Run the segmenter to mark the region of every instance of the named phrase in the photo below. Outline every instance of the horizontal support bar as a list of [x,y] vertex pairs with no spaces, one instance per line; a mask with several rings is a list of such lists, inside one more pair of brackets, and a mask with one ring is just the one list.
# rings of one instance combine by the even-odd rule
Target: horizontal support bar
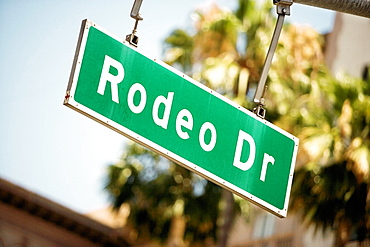
[[370,1],[368,0],[294,0],[295,3],[298,3],[312,6],[336,11],[355,15],[370,18]]

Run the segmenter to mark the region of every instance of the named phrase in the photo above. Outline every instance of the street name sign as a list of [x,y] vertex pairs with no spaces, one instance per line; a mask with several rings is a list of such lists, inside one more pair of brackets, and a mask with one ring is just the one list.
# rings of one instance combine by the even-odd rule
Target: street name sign
[[297,138],[240,106],[173,68],[158,60],[150,58],[120,39],[89,20],[83,20],[64,103],[67,106],[79,112],[158,153],[213,182],[254,203],[280,217],[286,217],[298,145]]

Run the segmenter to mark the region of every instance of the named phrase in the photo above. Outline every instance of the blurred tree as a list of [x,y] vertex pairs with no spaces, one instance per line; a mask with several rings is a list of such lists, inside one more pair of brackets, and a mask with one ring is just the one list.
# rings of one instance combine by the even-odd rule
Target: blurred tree
[[188,32],[182,29],[178,29],[172,32],[165,40],[165,52],[164,60],[169,64],[178,68],[200,82],[226,96],[236,101],[247,108],[251,107],[251,99],[254,94],[254,90],[258,81],[270,40],[273,29],[275,18],[271,13],[272,3],[269,1],[259,4],[252,0],[239,0],[238,8],[235,13],[223,10],[214,4],[211,5],[204,9],[197,10],[192,16],[194,21],[193,26],[193,30]]
[[[135,143],[129,143],[120,161],[109,167],[106,189],[110,195],[115,209],[119,209],[123,204],[128,204],[131,210],[128,221],[134,232],[130,235],[138,237],[143,242],[156,239],[160,242],[168,241],[168,246],[182,246],[186,243],[191,243],[192,245],[207,246],[207,243],[215,243],[220,211],[220,199],[222,195],[221,188],[182,167],[171,162]],[[241,201],[234,212],[248,211],[248,207],[245,206],[245,202]]]
[[[337,237],[336,244],[341,247],[348,237],[354,230],[360,240],[366,235],[369,224],[367,216],[369,210],[367,201],[369,177],[369,123],[370,119],[369,92],[369,85],[360,80],[346,77],[337,80],[331,77],[324,64],[322,49],[323,45],[323,38],[310,28],[285,24],[268,78],[268,89],[266,93],[267,115],[268,120],[299,137],[301,141],[292,193],[292,208],[302,213],[308,222],[323,230],[335,230]],[[230,192],[224,192],[217,186],[135,144],[130,144],[119,163],[109,166],[107,188],[116,209],[126,203],[130,205],[131,211],[128,221],[141,239],[150,239],[157,238],[168,243],[180,246],[186,243],[204,245],[216,241],[218,228],[219,232],[218,246],[225,246],[232,221],[237,213],[248,212],[249,206],[245,201],[233,196]],[[250,0],[239,0],[239,5],[235,13],[223,10],[214,5],[196,11],[193,16],[194,21],[193,29],[189,31],[178,29],[172,32],[165,40],[165,61],[246,108],[252,109],[251,103],[272,35],[275,19],[271,13],[272,1],[259,2]]]
[[370,92],[369,84],[361,80],[343,76],[338,79],[334,79],[329,76],[321,75],[316,84],[317,90],[307,95],[308,100],[300,109],[306,116],[300,119],[302,127],[299,134],[301,141],[301,148],[306,154],[308,158],[305,166],[296,172],[292,192],[292,207],[296,209],[302,209],[302,214],[307,221],[315,225],[317,229],[330,230],[334,229],[336,233],[335,246],[344,246],[351,238],[362,242],[365,238],[369,228],[368,207],[369,181],[370,139]]

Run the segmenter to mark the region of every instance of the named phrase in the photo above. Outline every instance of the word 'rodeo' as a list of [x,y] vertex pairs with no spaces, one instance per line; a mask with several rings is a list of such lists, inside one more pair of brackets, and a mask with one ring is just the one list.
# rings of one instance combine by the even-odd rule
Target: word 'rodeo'
[[[104,61],[97,91],[98,94],[104,95],[107,82],[110,82],[111,88],[112,101],[119,103],[118,84],[122,82],[124,78],[124,67],[120,62],[106,55]],[[246,171],[250,169],[254,163],[256,152],[256,145],[252,136],[241,130],[239,131],[234,158],[233,165],[241,170]],[[155,98],[152,109],[152,117],[155,124],[167,130],[174,94],[174,92],[168,92],[167,96],[160,95]],[[145,87],[139,83],[134,83],[129,89],[127,97],[127,103],[130,110],[135,114],[140,114],[145,108],[147,101],[147,95]],[[199,144],[204,151],[209,152],[213,150],[217,142],[217,132],[215,126],[210,122],[206,122],[202,124],[199,133]],[[188,132],[193,130],[193,117],[190,111],[186,109],[182,109],[176,116],[176,132],[179,137],[183,139],[190,139]],[[269,163],[273,165],[275,162],[275,158],[264,152],[262,168],[260,176],[260,181],[265,181],[267,168]],[[250,148],[248,159],[243,162],[240,160],[242,155],[243,146],[245,142],[248,142]],[[159,109],[162,104],[164,107],[163,117],[159,117]],[[210,131],[210,139],[207,144],[205,140],[206,131]],[[134,97],[138,92],[140,95],[140,101],[135,104]],[[116,75],[110,74],[110,68],[113,67],[118,71]]]

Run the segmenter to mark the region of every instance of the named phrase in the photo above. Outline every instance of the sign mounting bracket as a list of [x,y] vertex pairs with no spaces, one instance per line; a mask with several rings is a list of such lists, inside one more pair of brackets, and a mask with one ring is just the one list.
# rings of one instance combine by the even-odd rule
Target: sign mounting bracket
[[259,117],[263,119],[265,118],[266,114],[264,94],[267,87],[266,84],[268,73],[271,66],[272,61],[274,53],[276,49],[278,41],[283,25],[285,15],[290,15],[290,7],[293,3],[293,0],[273,0],[273,2],[276,6],[278,17],[275,28],[269,48],[267,53],[262,72],[256,91],[254,98],[254,103],[258,104],[252,111]]
[[135,23],[134,28],[132,31],[132,33],[126,36],[126,41],[130,44],[136,47],[137,47],[139,39],[137,35],[136,36],[137,25],[138,27],[138,22],[143,19],[140,15],[139,11],[143,0],[135,0],[135,1],[132,8],[130,16],[134,19],[135,19]]

